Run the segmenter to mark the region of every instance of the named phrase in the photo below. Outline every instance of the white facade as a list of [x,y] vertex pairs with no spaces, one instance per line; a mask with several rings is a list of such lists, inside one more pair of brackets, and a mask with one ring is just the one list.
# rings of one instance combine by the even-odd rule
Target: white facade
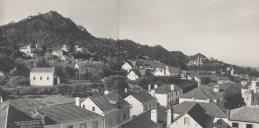
[[130,111],[130,117],[139,115],[140,114],[144,112],[153,108],[156,108],[156,100],[154,99],[149,101],[145,103],[142,103],[133,96],[131,95],[130,95],[123,100],[127,101],[131,106]]
[[104,116],[104,120],[105,124],[104,127],[107,128],[117,128],[121,125],[120,124],[128,120],[129,118],[130,110],[130,106],[125,106],[119,109],[114,109],[107,112],[102,111],[90,98],[88,98],[81,103],[81,107],[88,110],[96,113],[100,115]]
[[138,80],[139,78],[139,77],[134,71],[130,71],[127,76],[128,79],[134,81]]
[[53,68],[53,72],[30,72],[30,85],[33,86],[53,86],[54,84],[54,70]]
[[[229,126],[233,128],[248,128],[250,127],[246,125],[248,125],[253,126],[250,128],[259,128],[259,123],[248,122],[236,121],[229,121]],[[238,127],[234,127],[237,123]]]
[[177,120],[172,123],[172,124],[167,127],[169,128],[204,128],[198,124],[190,115],[186,114],[185,114]]
[[33,56],[32,50],[31,49],[31,45],[27,45],[25,46],[20,48],[20,52],[24,53],[29,56]]
[[183,95],[183,93],[181,89],[180,90],[176,90],[174,89],[176,85],[169,85],[171,90],[170,92],[164,93],[158,93],[153,89],[149,92],[152,96],[156,98],[158,103],[163,106],[166,107],[172,106],[173,105],[178,104],[179,97]]
[[129,72],[134,68],[127,62],[122,65],[122,69],[128,72]]

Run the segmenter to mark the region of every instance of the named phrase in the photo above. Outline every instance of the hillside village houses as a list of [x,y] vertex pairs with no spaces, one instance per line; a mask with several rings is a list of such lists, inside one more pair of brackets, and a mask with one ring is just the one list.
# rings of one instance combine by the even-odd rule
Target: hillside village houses
[[118,128],[120,125],[121,124],[126,121],[130,118],[130,104],[124,100],[121,96],[114,92],[109,92],[107,89],[104,96],[93,97],[89,97],[87,98],[82,102],[81,103],[81,107],[87,110],[91,111],[100,115],[104,116],[105,124],[105,128]]
[[[129,60],[124,63],[121,68],[126,71],[127,71],[128,75],[127,75],[130,80],[135,79],[135,80],[139,79],[136,77],[140,77],[140,75],[136,73],[139,69],[139,72],[145,72],[140,74],[145,75],[146,70],[147,71],[155,76],[174,76],[179,75],[180,70],[179,69],[174,67],[168,66],[158,61],[147,60],[141,59],[137,59],[135,60]],[[132,75],[133,71],[132,73],[133,70],[136,75]],[[135,78],[133,78],[134,76]]]
[[154,87],[155,88],[151,89],[151,85],[149,85],[149,93],[154,97],[158,100],[157,101],[159,104],[160,105],[167,108],[176,104],[178,104],[179,97],[183,95],[183,91],[179,86],[172,84],[164,84],[158,87],[158,85],[154,85]]
[[130,104],[131,108],[130,109],[130,117],[136,116],[144,112],[152,109],[157,107],[157,103],[155,98],[150,95],[149,93],[145,92],[142,92],[138,93],[132,94],[123,99],[126,101]]
[[30,85],[33,86],[53,86],[55,84],[59,84],[60,82],[59,78],[55,76],[55,72],[53,67],[36,67],[38,68],[33,68],[30,73]]

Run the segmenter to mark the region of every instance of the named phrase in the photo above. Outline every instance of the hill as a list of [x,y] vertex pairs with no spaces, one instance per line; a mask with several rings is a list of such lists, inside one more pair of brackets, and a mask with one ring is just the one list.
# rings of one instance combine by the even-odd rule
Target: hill
[[50,12],[33,16],[30,16],[18,22],[14,23],[10,23],[6,25],[0,26],[0,45],[1,51],[9,54],[14,51],[17,51],[19,47],[23,46],[26,44],[36,44],[44,49],[60,47],[65,44],[71,48],[75,45],[79,45],[88,49],[92,53],[102,58],[107,56],[111,57],[115,57],[119,56],[122,60],[130,58],[134,58],[147,57],[175,66],[184,66],[188,61],[188,56],[187,56],[181,52],[175,51],[169,51],[160,46],[149,47],[151,46],[137,44],[136,42],[129,40],[117,40],[101,38],[97,38],[91,35],[83,26],[77,25],[70,19],[62,16],[54,11],[50,11]]
[[65,44],[70,48],[70,53],[74,52],[73,50],[76,44],[88,50],[87,54],[95,55],[94,56],[99,59],[115,58],[119,63],[125,60],[139,58],[147,58],[160,61],[166,64],[177,67],[181,67],[183,69],[187,69],[187,64],[191,61],[196,60],[197,56],[202,56],[203,60],[204,59],[210,63],[219,63],[225,65],[225,63],[218,61],[208,59],[205,55],[199,53],[193,56],[186,56],[183,52],[179,51],[169,51],[159,45],[155,46],[142,45],[135,42],[131,40],[117,40],[102,38],[97,38],[90,34],[87,29],[82,26],[75,23],[70,19],[64,17],[55,11],[51,11],[46,13],[30,16],[20,21],[15,23],[11,23],[1,26],[0,27],[0,53],[4,53],[10,56],[15,53],[19,51],[19,48],[27,44],[36,44],[43,49],[43,53],[44,52],[49,49],[58,48]]

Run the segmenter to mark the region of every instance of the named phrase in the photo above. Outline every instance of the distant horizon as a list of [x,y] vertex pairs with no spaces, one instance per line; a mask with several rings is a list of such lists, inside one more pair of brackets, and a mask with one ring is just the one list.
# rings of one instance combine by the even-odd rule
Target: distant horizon
[[[36,2],[32,0],[23,1],[19,0],[0,0],[0,26],[4,25],[13,21],[17,22],[31,15],[37,15],[37,13],[45,13],[51,10],[55,11],[65,17],[73,20],[76,24],[84,26],[93,36],[101,38],[124,39],[128,39],[140,44],[152,46],[160,45],[169,51],[180,51],[189,56],[194,54],[201,53],[210,58],[214,58],[229,64],[247,67],[259,67],[258,52],[259,45],[258,38],[258,28],[256,28],[258,21],[256,9],[259,3],[255,0],[249,0],[245,1],[239,0],[234,1],[230,0],[212,0],[196,2],[189,0],[166,0],[162,2],[158,2],[154,0],[143,0],[139,1],[133,0],[118,1],[110,0],[98,0],[94,1],[86,0],[79,0],[79,2],[70,2],[63,0],[58,0],[54,1],[48,0],[40,0]],[[151,3],[149,7],[144,6],[147,2]],[[11,9],[15,11],[7,11]]]

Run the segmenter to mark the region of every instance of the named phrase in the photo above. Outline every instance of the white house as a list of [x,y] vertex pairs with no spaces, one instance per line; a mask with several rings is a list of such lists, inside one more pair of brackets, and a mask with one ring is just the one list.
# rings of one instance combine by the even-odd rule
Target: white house
[[137,70],[132,70],[127,74],[127,78],[130,80],[135,81],[139,80],[140,76],[141,78],[141,73]]
[[131,62],[128,61],[124,63],[121,68],[126,71],[129,72],[134,68]]
[[62,50],[66,52],[68,52],[68,49],[67,45],[64,44],[61,49]]
[[20,52],[24,53],[29,56],[33,56],[32,49],[31,50],[31,45],[26,45],[20,48]]
[[126,101],[130,104],[131,108],[130,109],[130,116],[133,117],[131,116],[136,116],[144,112],[153,109],[151,108],[156,108],[156,99],[149,94],[150,93],[145,92],[141,92],[141,93],[132,94],[128,96],[125,98],[123,99]]
[[105,123],[105,128],[118,128],[120,125],[121,124],[129,119],[130,111],[130,105],[120,96],[117,93],[105,91],[105,95],[103,96],[93,97],[89,97],[84,100],[81,104],[81,107],[88,110],[96,113],[100,115],[104,116]]
[[258,128],[259,126],[259,108],[257,107],[249,107],[245,106],[243,107],[230,110],[229,119],[229,125],[233,128]]
[[75,45],[75,52],[83,52],[83,48],[78,46],[79,45]]
[[53,50],[52,53],[52,55],[54,55],[60,58],[60,60],[64,60],[62,61],[66,60],[66,57],[64,55],[62,50]]
[[54,72],[54,68],[52,67],[46,67],[42,68],[33,68],[30,73],[30,85],[33,86],[53,86],[54,84],[54,79],[55,77]]
[[214,103],[207,103],[189,102],[184,102],[182,103],[177,105],[173,107],[173,114],[172,118],[173,122],[166,127],[170,128],[229,128],[228,117],[228,113],[229,111],[219,106]]
[[162,85],[158,87],[157,86],[159,85],[154,85],[154,89],[151,89],[150,84],[149,87],[149,92],[152,96],[156,98],[158,103],[162,106],[167,107],[174,106],[172,105],[178,104],[179,97],[182,96],[183,92],[183,91],[179,86],[172,84],[165,84],[163,85]]

